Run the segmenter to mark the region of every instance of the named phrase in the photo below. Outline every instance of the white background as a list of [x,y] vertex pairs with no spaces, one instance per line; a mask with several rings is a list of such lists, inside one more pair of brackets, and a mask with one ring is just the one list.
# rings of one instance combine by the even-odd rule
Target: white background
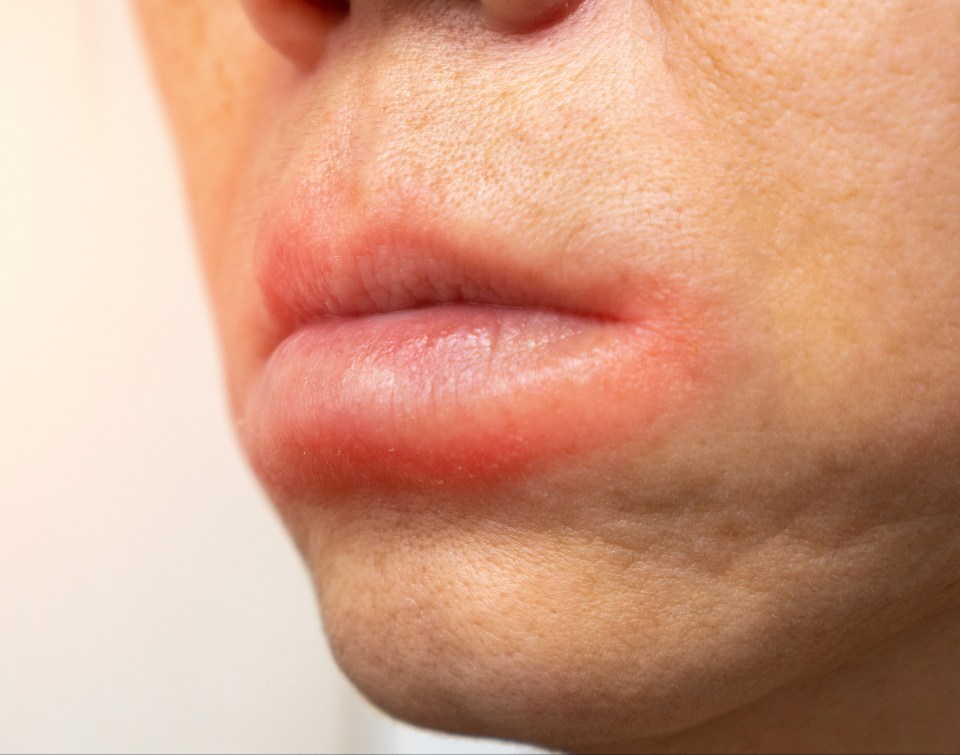
[[141,59],[127,4],[117,0],[0,0],[0,521],[0,751],[355,752],[529,752],[524,748],[436,737],[394,724],[364,704],[334,667],[324,643],[308,581],[284,532],[242,463],[227,425],[215,347],[196,271],[166,132]]

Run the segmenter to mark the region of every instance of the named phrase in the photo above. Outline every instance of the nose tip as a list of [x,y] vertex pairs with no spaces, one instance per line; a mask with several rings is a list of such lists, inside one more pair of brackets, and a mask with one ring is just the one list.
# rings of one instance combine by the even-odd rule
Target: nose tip
[[[316,64],[322,56],[326,38],[330,31],[350,15],[351,3],[386,4],[386,0],[241,0],[246,12],[255,30],[269,45],[296,65],[306,68]],[[539,31],[560,21],[571,13],[582,0],[468,0],[475,9],[482,26],[507,34],[523,34]],[[389,12],[403,12],[403,1],[389,0]],[[412,4],[418,0],[407,0]]]

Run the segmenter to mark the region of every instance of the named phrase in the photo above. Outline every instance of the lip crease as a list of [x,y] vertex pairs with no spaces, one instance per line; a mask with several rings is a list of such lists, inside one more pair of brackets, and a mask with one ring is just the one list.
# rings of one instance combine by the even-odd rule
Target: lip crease
[[269,487],[308,500],[324,491],[361,487],[429,489],[494,485],[600,448],[628,441],[653,441],[675,410],[698,390],[702,352],[696,319],[650,277],[637,286],[605,274],[554,275],[521,262],[492,262],[483,251],[461,247],[435,227],[409,215],[361,222],[358,230],[322,223],[302,204],[266,215],[256,249],[256,278],[277,337],[276,345],[249,393],[242,423],[243,441],[257,471]]

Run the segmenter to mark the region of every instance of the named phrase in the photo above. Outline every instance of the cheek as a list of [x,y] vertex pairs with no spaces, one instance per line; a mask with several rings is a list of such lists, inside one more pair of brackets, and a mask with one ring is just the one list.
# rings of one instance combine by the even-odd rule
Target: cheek
[[275,82],[276,60],[266,43],[254,32],[239,2],[158,3],[140,0],[136,6],[153,70],[175,138],[192,221],[207,283],[219,318],[226,319],[233,310],[232,299],[243,294],[227,279],[239,277],[233,268],[242,263],[248,247],[243,210],[251,179],[251,162],[259,158],[265,101]]
[[727,250],[745,272],[762,278],[757,317],[769,327],[787,387],[789,421],[809,430],[817,421],[840,432],[869,436],[885,426],[893,429],[933,423],[937,411],[953,412],[958,392],[949,376],[959,368],[960,258],[957,254],[960,221],[960,65],[949,52],[960,31],[960,8],[954,3],[935,2],[928,5],[839,3],[827,8],[754,3],[756,14],[741,6],[702,8],[682,3],[663,12],[679,46],[674,60],[681,83],[724,142],[722,153],[730,159],[721,196],[712,198],[710,213]]

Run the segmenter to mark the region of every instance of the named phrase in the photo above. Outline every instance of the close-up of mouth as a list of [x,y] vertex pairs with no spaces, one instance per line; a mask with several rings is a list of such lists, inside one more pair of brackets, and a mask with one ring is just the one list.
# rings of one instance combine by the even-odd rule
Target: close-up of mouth
[[960,142],[960,0],[804,2],[758,0],[61,0],[0,3],[3,178],[0,410],[6,437],[0,481],[0,752],[701,753],[959,752],[960,722]]
[[325,226],[300,208],[267,216],[258,240],[256,278],[270,318],[280,336],[249,398],[243,434],[256,467],[272,487],[319,489],[350,484],[437,486],[490,484],[538,467],[544,461],[649,434],[694,383],[691,361],[698,348],[690,324],[677,314],[677,301],[649,279],[635,286],[603,273],[507,269],[489,262],[489,256],[456,243],[412,214],[386,221],[366,218],[347,230],[318,232]]

